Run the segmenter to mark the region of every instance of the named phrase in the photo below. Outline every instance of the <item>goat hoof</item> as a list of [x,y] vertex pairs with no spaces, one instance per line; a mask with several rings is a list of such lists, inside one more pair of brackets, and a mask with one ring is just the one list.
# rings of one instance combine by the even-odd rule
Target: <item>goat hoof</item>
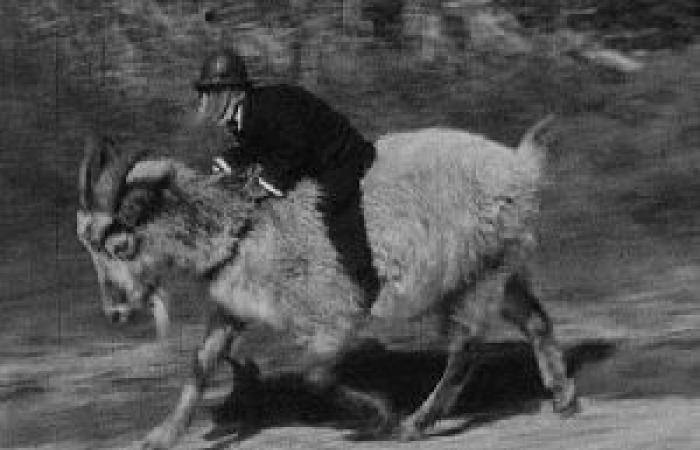
[[375,437],[380,438],[388,437],[392,436],[398,425],[398,419],[396,415],[387,412],[384,416],[383,414],[374,427],[372,431]]
[[142,444],[141,448],[145,450],[156,450],[167,449],[173,447],[181,433],[182,427],[179,427],[176,423],[167,422],[153,429],[147,436]]
[[412,416],[401,422],[398,431],[398,439],[405,442],[418,440],[422,438],[424,434],[424,426],[419,425],[418,421]]
[[573,380],[567,379],[563,386],[554,393],[553,406],[554,412],[565,418],[573,415],[580,411],[580,405],[577,397]]
[[361,425],[359,430],[348,438],[353,441],[360,441],[390,438],[394,438],[398,424],[398,420],[395,415],[388,413],[386,415],[382,414],[375,420],[370,423],[365,423]]

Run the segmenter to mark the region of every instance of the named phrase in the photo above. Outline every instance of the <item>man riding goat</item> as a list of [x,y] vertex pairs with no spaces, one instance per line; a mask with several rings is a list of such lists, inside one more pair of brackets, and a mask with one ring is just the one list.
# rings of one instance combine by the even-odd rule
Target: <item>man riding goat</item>
[[199,95],[199,117],[224,127],[235,139],[235,144],[221,156],[214,159],[214,168],[216,172],[230,173],[233,167],[253,173],[270,198],[281,197],[303,178],[314,179],[322,188],[323,195],[318,206],[328,230],[329,236],[349,274],[358,282],[365,292],[364,306],[369,307],[375,301],[379,287],[379,280],[373,264],[361,203],[361,180],[376,158],[376,150],[343,115],[334,110],[325,102],[303,88],[284,84],[255,87],[249,80],[243,59],[231,50],[225,49],[213,53],[204,59],[199,79],[193,84]]

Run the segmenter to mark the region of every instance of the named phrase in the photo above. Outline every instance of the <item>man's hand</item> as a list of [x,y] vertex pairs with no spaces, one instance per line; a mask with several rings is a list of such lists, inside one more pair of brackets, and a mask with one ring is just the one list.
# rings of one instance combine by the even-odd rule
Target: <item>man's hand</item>
[[279,197],[283,197],[284,193],[262,177],[263,169],[259,164],[252,164],[245,169],[245,190],[253,199],[258,200],[272,196]]

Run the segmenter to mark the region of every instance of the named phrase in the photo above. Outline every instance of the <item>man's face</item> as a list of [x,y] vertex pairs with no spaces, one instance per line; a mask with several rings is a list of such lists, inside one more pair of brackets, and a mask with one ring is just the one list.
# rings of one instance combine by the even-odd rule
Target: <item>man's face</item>
[[200,122],[208,121],[219,126],[224,126],[232,121],[237,106],[245,96],[244,90],[227,87],[221,88],[213,88],[203,89],[198,91],[199,99],[199,105],[197,111],[197,121]]

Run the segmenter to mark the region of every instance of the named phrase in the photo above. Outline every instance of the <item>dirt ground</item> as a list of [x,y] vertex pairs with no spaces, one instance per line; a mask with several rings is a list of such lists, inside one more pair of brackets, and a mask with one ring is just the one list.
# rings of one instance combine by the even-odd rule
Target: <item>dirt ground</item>
[[[638,266],[647,273],[643,280],[595,299],[562,284],[542,291],[564,347],[569,368],[576,378],[581,395],[581,413],[564,420],[554,414],[540,383],[531,350],[509,330],[496,328],[488,342],[477,349],[480,366],[452,415],[439,423],[424,440],[408,443],[355,439],[357,425],[337,407],[302,383],[294,370],[294,353],[281,337],[267,336],[264,330],[255,330],[241,348],[258,363],[263,373],[262,385],[230,394],[231,380],[229,369],[223,367],[180,448],[318,449],[350,448],[367,449],[404,448],[575,449],[695,449],[700,441],[700,376],[700,304],[697,300],[700,284],[699,266]],[[200,309],[194,306],[198,287],[181,285],[174,303],[175,325],[171,338],[158,342],[148,321],[124,327],[109,325],[101,317],[96,299],[97,291],[89,263],[72,242],[64,251],[67,260],[36,268],[34,283],[12,283],[0,305],[7,320],[1,330],[0,400],[0,447],[62,449],[137,448],[141,437],[173,407],[183,377],[188,373],[191,353],[202,331]],[[385,395],[403,415],[419,404],[439,375],[445,358],[428,321],[399,329],[373,328],[380,341],[370,341],[340,364],[339,373],[348,382]],[[561,265],[548,263],[539,266],[540,282],[565,272]]]
[[[580,229],[544,214],[543,248],[536,266],[536,284],[566,352],[569,369],[576,379],[582,399],[582,412],[565,421],[554,415],[538,378],[532,353],[511,330],[495,328],[488,343],[476,349],[481,365],[453,413],[423,440],[410,443],[387,441],[356,441],[354,419],[341,416],[339,407],[318,396],[294,375],[294,352],[285,346],[284,336],[268,337],[262,329],[252,333],[242,348],[261,366],[264,386],[228,397],[232,379],[227,368],[223,368],[180,448],[303,449],[469,448],[488,449],[696,449],[700,443],[700,268],[697,233],[690,222],[684,232],[664,239],[649,233],[629,234],[630,227],[615,216],[597,215],[595,231]],[[174,328],[169,340],[158,342],[148,321],[126,326],[109,325],[101,314],[95,277],[88,258],[75,239],[70,207],[57,215],[46,213],[47,202],[25,203],[27,217],[44,217],[44,224],[28,226],[29,221],[18,216],[2,224],[6,239],[0,254],[0,315],[5,319],[0,327],[0,448],[88,449],[107,448],[137,448],[140,440],[174,405],[194,349],[203,331],[198,287],[175,283],[173,308]],[[387,396],[401,414],[408,414],[427,395],[440,373],[445,358],[433,335],[430,321],[375,331],[383,345],[369,343],[340,366],[343,379]],[[560,212],[568,205],[549,200],[544,210]],[[8,189],[19,197],[2,199],[8,203],[26,200],[26,192]]]

